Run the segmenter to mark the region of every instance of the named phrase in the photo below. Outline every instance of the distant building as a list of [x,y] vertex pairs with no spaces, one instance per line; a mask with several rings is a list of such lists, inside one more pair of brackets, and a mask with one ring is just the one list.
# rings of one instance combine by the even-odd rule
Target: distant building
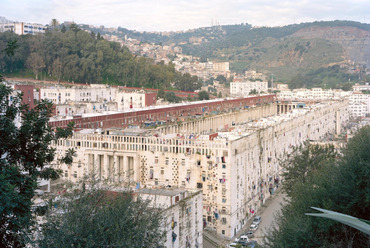
[[263,79],[263,74],[261,73],[257,73],[256,71],[250,70],[252,71],[245,71],[245,77],[249,79]]
[[226,72],[230,71],[229,66],[229,62],[213,62],[213,70],[219,72]]
[[364,85],[360,85],[356,83],[356,84],[352,86],[353,91],[370,91],[370,87],[369,83],[367,83]]
[[141,108],[154,105],[156,104],[156,93],[136,92],[117,92],[116,97],[118,105],[118,110],[122,110],[136,108]]
[[268,82],[262,82],[258,81],[254,82],[248,81],[235,81],[230,83],[230,94],[233,96],[248,96],[251,91],[256,90],[258,94],[262,92],[267,93],[268,89]]
[[34,98],[34,86],[32,85],[14,85],[14,89],[22,92],[22,103],[25,104],[29,105],[29,108],[32,109],[35,107]]
[[345,97],[347,97],[352,93],[348,91],[344,91],[340,89],[328,89],[328,90],[320,88],[315,88],[309,89],[303,88],[301,89],[288,90],[290,89],[283,90],[283,88],[277,95],[278,99],[281,100],[320,100],[337,99]]
[[0,23],[0,32],[4,32],[9,31],[13,32],[19,35],[32,34],[32,35],[39,34],[43,34],[47,28],[44,25],[40,24],[33,23],[17,22],[14,22],[10,23]]
[[276,89],[279,90],[289,90],[288,84],[276,84]]
[[350,116],[354,118],[364,117],[370,114],[370,94],[364,94],[360,92],[353,92],[353,93],[349,98],[349,108]]
[[51,100],[55,104],[60,104],[65,103],[69,101],[80,102],[88,102],[111,101],[115,101],[115,97],[117,90],[116,88],[108,87],[104,85],[91,85],[91,87],[82,87],[66,88],[62,87],[52,88],[40,88],[40,99],[47,99]]

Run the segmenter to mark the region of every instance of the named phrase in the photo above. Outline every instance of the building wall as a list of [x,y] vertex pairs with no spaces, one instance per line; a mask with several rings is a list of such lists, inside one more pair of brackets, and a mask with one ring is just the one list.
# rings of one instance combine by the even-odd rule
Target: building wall
[[4,32],[9,31],[13,32],[19,35],[30,34],[34,35],[36,34],[45,33],[46,28],[47,27],[41,24],[35,24],[20,22],[14,22],[12,23],[6,23],[0,24],[0,32]]
[[156,105],[157,93],[146,93],[145,96],[145,104],[146,108],[147,106],[151,106]]
[[349,107],[350,115],[354,118],[364,117],[370,114],[370,94],[364,94],[360,92],[353,92],[353,93],[349,98]]
[[224,72],[228,72],[229,70],[229,62],[213,62],[213,70],[215,71]]
[[230,94],[233,96],[247,96],[252,90],[256,90],[258,93],[265,92],[265,94],[268,90],[268,82],[261,82],[257,81],[255,82],[251,82],[247,81],[249,82],[231,82],[230,85]]
[[40,99],[47,99],[51,100],[55,104],[63,104],[69,101],[78,102],[110,102],[115,101],[117,89],[109,87],[86,87],[82,88],[40,88]]
[[201,190],[155,189],[143,189],[136,192],[141,198],[151,200],[151,206],[156,207],[164,208],[165,222],[163,226],[167,231],[166,240],[164,247],[182,248],[183,247],[203,247],[203,232],[202,213],[203,209],[202,198],[202,192]]
[[[281,168],[278,163],[278,159],[282,158],[296,146],[307,140],[319,140],[329,133],[338,133],[348,120],[347,100],[315,105],[309,108],[284,115],[264,118],[257,121],[251,121],[222,132],[206,135],[196,135],[189,133],[168,135],[156,137],[151,135],[145,136],[133,136],[90,134],[83,134],[75,133],[72,139],[64,140],[59,140],[56,145],[58,157],[69,148],[76,148],[77,155],[72,166],[68,168],[64,165],[53,165],[68,172],[68,177],[63,178],[74,181],[85,173],[96,172],[100,178],[107,178],[113,182],[119,182],[126,185],[133,186],[139,183],[148,187],[165,187],[191,189],[201,189],[203,193],[203,221],[205,225],[216,230],[218,234],[233,237],[260,207],[276,188],[275,180],[281,179]],[[75,171],[78,173],[76,178],[70,175]],[[76,168],[76,163],[82,166]]]
[[326,90],[321,88],[316,88],[308,89],[302,88],[304,89],[295,89],[293,90],[285,89],[278,93],[277,96],[279,100],[322,100],[337,99],[349,96],[351,92],[340,90],[342,89],[330,89]]
[[22,103],[24,104],[28,104],[30,109],[32,109],[35,107],[34,98],[34,94],[33,89],[34,91],[34,86],[32,85],[15,85],[14,88],[16,90],[20,90],[22,93],[23,94],[22,99]]

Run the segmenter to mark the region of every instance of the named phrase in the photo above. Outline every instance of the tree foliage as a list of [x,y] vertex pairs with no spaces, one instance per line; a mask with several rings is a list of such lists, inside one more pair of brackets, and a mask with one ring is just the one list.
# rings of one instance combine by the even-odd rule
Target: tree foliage
[[351,74],[346,71],[346,69],[342,69],[339,65],[333,65],[335,66],[323,67],[318,69],[312,70],[304,74],[298,74],[290,79],[287,83],[289,84],[289,88],[300,88],[304,87],[308,88],[317,87],[321,87],[326,89],[333,88],[341,88],[344,90],[351,90],[353,83],[359,80],[359,74]]
[[193,91],[200,88],[201,85],[197,77],[189,74],[182,74],[176,71],[174,64],[170,63],[166,65],[162,62],[156,64],[152,60],[141,57],[133,56],[128,49],[115,42],[110,42],[103,39],[100,34],[90,33],[82,30],[75,24],[71,24],[68,29],[57,30],[54,26],[54,22],[52,30],[47,31],[45,35],[31,36],[33,35],[25,35],[19,36],[10,32],[6,32],[0,33],[0,51],[4,50],[10,42],[19,48],[15,50],[14,55],[7,53],[0,56],[0,69],[8,75],[11,76],[13,72],[27,74],[28,71],[32,71],[37,78],[39,73],[44,73],[44,78],[74,82],[79,83],[106,83],[136,87],[157,88],[170,88],[172,83],[180,90]]
[[199,101],[200,100],[209,100],[210,96],[209,98],[209,93],[206,91],[200,91],[198,94]]
[[[91,247],[130,247],[137,248],[146,247],[151,248],[161,247],[165,233],[161,227],[164,220],[161,209],[154,209],[149,206],[150,202],[142,199],[131,192],[110,192],[107,188],[102,188],[96,180],[90,178],[89,181],[83,180],[79,185],[79,187],[69,188],[65,194],[51,201],[50,208],[46,216],[46,222],[41,229],[41,238],[38,243],[40,248],[47,247],[82,247],[86,248]],[[57,208],[53,207],[57,204]]]
[[286,165],[290,164],[294,168],[287,170],[287,181],[284,186],[288,193],[288,204],[284,206],[277,218],[277,224],[268,234],[265,240],[265,246],[272,247],[368,247],[370,243],[369,237],[364,233],[335,221],[312,217],[304,214],[311,211],[310,207],[316,207],[349,215],[362,219],[370,220],[370,204],[370,157],[369,153],[370,147],[370,126],[366,126],[360,130],[358,134],[348,142],[347,146],[341,151],[342,156],[336,157],[335,153],[331,147],[320,148],[315,146],[300,147],[292,156],[296,158],[288,158]]
[[38,186],[37,179],[55,179],[59,177],[58,171],[46,166],[54,160],[55,149],[50,147],[51,142],[59,138],[65,138],[72,134],[72,125],[62,133],[54,132],[48,125],[49,118],[52,110],[52,103],[47,101],[42,101],[38,103],[34,109],[29,109],[27,105],[22,104],[21,99],[21,94],[15,94],[11,88],[0,83],[0,183],[0,239],[1,247],[22,247],[27,243],[27,239],[30,228],[33,224],[33,219],[31,210],[32,204],[32,199]]
[[171,91],[172,92],[166,92],[165,97],[165,98],[168,102],[172,102],[177,103],[181,100],[180,99],[178,96],[177,97],[175,93]]
[[290,198],[294,192],[294,188],[298,185],[304,185],[309,176],[314,175],[318,169],[323,168],[325,165],[334,161],[338,154],[335,150],[333,145],[323,146],[317,145],[313,145],[308,142],[306,143],[294,148],[292,153],[289,154],[288,158],[281,163],[281,164],[285,171],[283,175],[285,181],[284,184],[284,189]]

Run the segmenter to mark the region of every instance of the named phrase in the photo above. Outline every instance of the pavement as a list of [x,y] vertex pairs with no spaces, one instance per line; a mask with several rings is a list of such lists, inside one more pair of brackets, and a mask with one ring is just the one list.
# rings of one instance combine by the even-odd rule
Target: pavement
[[[274,221],[275,213],[281,208],[281,204],[285,202],[284,200],[285,194],[281,192],[281,186],[270,198],[266,199],[265,203],[261,207],[255,214],[263,217],[258,229],[255,232],[255,237],[251,239],[256,241],[260,244],[262,244],[263,237],[264,237],[267,231]],[[236,236],[232,239],[220,236],[213,230],[207,229],[207,228],[203,230],[203,248],[215,248],[226,247],[226,245],[234,240],[235,238],[248,231],[250,226],[253,221],[253,216],[240,231],[239,230]]]

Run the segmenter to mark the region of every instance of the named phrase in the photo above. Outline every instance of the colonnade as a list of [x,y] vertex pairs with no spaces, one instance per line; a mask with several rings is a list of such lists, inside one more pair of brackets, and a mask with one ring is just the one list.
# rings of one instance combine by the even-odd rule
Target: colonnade
[[95,150],[90,152],[88,150],[85,155],[87,156],[87,173],[91,174],[95,174],[99,179],[107,179],[111,182],[122,182],[130,184],[131,182],[140,181],[139,159],[137,154],[132,154],[113,152],[99,152]]

